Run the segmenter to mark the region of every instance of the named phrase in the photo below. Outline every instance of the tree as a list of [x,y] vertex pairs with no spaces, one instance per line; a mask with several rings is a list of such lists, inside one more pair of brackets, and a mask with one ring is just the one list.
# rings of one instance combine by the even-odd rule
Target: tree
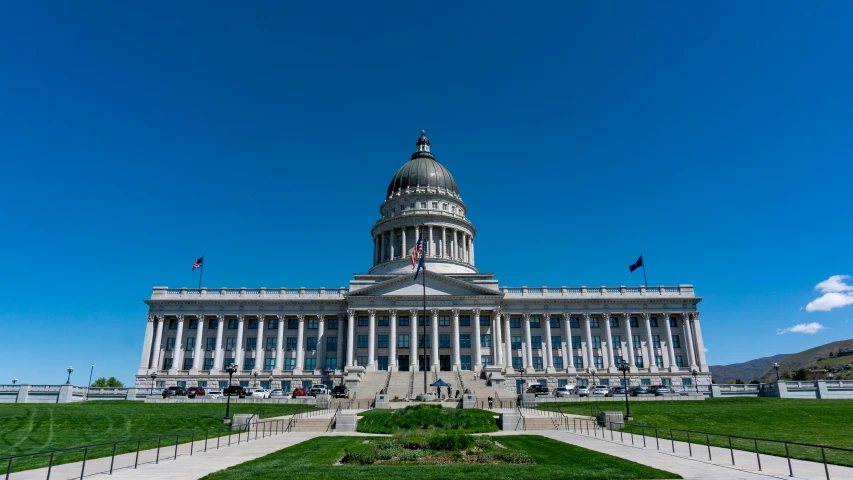
[[749,384],[760,384],[759,380],[755,379],[754,379],[750,381]]
[[800,368],[793,373],[792,378],[792,379],[796,381],[800,381],[807,380],[808,378],[808,371],[804,368]]
[[738,379],[737,379],[735,380],[735,384],[738,384],[741,385],[745,383],[742,380]]
[[104,377],[100,377],[92,383],[91,387],[102,388],[120,388],[125,387],[123,383],[114,377],[111,377],[108,379]]

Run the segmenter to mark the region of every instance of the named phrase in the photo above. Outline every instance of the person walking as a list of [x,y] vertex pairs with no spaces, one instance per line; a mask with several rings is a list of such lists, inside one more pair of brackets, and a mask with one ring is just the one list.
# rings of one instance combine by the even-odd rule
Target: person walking
[[488,400],[489,409],[493,409],[493,397],[489,395]]

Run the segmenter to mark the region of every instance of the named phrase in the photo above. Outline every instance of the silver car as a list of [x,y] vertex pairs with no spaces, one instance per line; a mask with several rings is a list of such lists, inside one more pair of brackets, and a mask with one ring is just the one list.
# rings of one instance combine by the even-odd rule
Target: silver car
[[577,388],[577,392],[578,396],[588,396],[590,395],[590,391],[588,387],[586,386],[580,386]]

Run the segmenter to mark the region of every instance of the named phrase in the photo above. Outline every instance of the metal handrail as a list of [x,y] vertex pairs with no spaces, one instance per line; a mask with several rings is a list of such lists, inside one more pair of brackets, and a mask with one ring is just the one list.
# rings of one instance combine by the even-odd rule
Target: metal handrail
[[338,404],[336,409],[332,417],[326,430],[326,432],[331,432],[334,426],[336,419],[337,416],[341,409],[341,404]]

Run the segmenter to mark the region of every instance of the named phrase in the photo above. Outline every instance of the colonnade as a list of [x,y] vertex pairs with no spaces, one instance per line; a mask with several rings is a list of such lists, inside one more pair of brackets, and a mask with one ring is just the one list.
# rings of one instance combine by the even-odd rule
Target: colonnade
[[[465,230],[448,226],[424,225],[424,249],[428,258],[445,258],[474,264],[474,245],[473,236]],[[420,225],[415,226],[395,227],[379,233],[374,238],[374,265],[408,257],[410,251],[416,244],[420,234]]]

